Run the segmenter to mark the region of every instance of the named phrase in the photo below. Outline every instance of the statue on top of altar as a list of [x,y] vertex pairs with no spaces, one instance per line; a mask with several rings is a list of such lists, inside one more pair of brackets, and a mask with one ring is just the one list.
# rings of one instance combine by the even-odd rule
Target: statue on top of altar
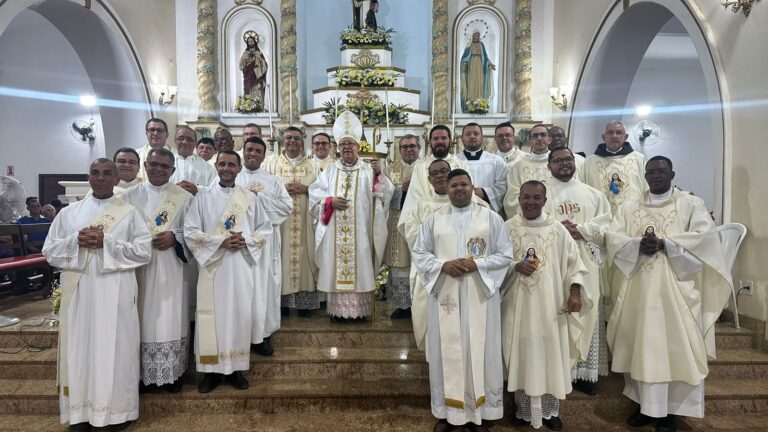
[[353,8],[353,26],[355,30],[360,31],[363,29],[363,23],[365,24],[365,28],[374,30],[378,28],[376,16],[379,9],[379,0],[369,0],[369,8],[363,22],[363,11],[364,0],[352,0]]
[[254,31],[250,30],[245,33],[243,38],[246,44],[246,48],[240,59],[239,66],[243,74],[243,83],[244,95],[260,100],[264,104],[265,91],[267,82],[268,65],[264,55],[258,46],[259,40],[259,35]]

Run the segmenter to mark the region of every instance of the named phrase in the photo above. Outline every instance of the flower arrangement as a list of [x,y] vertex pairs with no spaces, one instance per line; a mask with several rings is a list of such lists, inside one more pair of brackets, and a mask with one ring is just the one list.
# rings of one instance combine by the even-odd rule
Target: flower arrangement
[[[53,315],[58,317],[60,310],[62,293],[61,288],[59,281],[54,280],[52,283],[52,290],[50,298],[51,304],[51,308]],[[58,325],[59,320],[57,319],[51,322],[51,325],[54,326]]]
[[391,44],[391,34],[395,31],[392,29],[386,29],[382,28],[374,29],[368,29],[366,28],[359,31],[351,27],[346,29],[340,34],[340,38],[343,45],[350,46],[366,46],[389,47]]
[[374,151],[371,144],[364,140],[360,140],[360,147],[359,152],[364,153],[373,153]]
[[386,292],[387,284],[389,273],[389,267],[385,265],[382,265],[378,274],[376,277],[375,282],[376,287],[375,290],[377,300],[386,300]]
[[384,71],[373,69],[353,69],[351,70],[342,70],[336,71],[335,76],[338,85],[342,87],[358,87],[362,86],[371,87],[394,87],[398,76],[397,72],[388,71]]
[[263,111],[263,105],[261,99],[252,97],[248,95],[240,96],[236,99],[235,111],[241,113],[257,113]]
[[[384,104],[377,96],[366,101],[361,109],[359,102],[350,100],[347,104],[338,104],[338,112],[342,112],[348,110],[356,114],[360,119],[363,124],[386,125],[386,114]],[[390,103],[388,107],[390,124],[407,124],[409,113],[405,112],[406,104],[395,105],[394,103]],[[332,99],[324,103],[325,113],[323,116],[327,124],[333,124],[336,118],[337,107],[337,103],[336,99]]]
[[488,99],[482,98],[477,99],[473,100],[467,102],[467,106],[469,113],[476,114],[486,114],[489,112],[490,104]]

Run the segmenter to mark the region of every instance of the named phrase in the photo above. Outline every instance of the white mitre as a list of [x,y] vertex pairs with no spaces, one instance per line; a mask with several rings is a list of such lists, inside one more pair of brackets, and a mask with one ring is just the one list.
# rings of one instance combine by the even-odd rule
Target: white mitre
[[349,111],[346,110],[340,114],[335,121],[333,127],[333,132],[336,142],[339,143],[345,137],[353,139],[356,143],[359,143],[363,132],[363,128],[362,124],[356,115]]

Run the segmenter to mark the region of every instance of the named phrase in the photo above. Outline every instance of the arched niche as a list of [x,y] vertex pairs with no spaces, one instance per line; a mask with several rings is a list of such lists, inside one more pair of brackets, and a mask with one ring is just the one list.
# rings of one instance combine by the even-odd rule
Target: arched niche
[[496,69],[492,71],[493,95],[490,99],[490,106],[489,113],[500,113],[506,110],[506,78],[507,27],[506,20],[501,12],[497,8],[487,5],[478,4],[468,7],[459,13],[454,22],[453,31],[452,78],[452,113],[462,113],[461,100],[461,71],[460,64],[463,53],[471,41],[472,33],[476,30],[481,32],[481,41],[485,47],[489,60],[495,65]]
[[[723,191],[728,189],[728,152],[726,147],[728,106],[720,73],[721,63],[707,36],[708,30],[687,1],[675,2],[647,1],[633,4],[627,9],[622,9],[622,2],[617,0],[608,10],[596,33],[580,71],[570,110],[569,134],[571,143],[575,150],[593,154],[606,123],[614,119],[625,122],[628,132],[642,119],[635,112],[635,103],[647,98],[654,109],[646,118],[658,124],[662,130],[662,140],[656,145],[635,149],[643,152],[649,157],[660,154],[670,157],[675,164],[676,177],[674,183],[702,196],[719,221],[726,217],[723,210],[728,207]],[[677,74],[674,69],[686,56],[671,52],[686,44],[694,47],[687,51],[696,67],[689,76],[679,77],[681,89],[695,88],[701,91],[689,92],[689,99],[673,99],[672,90],[665,93],[664,88]],[[670,62],[669,73],[655,81],[647,79],[649,57],[660,64],[667,51]],[[699,139],[690,139],[692,129],[701,134]]]
[[235,7],[227,13],[222,22],[220,38],[221,48],[220,53],[220,81],[222,85],[222,111],[228,113],[235,113],[236,98],[244,94],[242,73],[239,66],[240,58],[247,46],[242,36],[248,31],[255,31],[259,36],[258,47],[262,52],[268,64],[267,81],[269,88],[265,93],[265,98],[269,101],[264,108],[265,113],[268,109],[277,113],[277,72],[278,64],[277,60],[278,42],[276,23],[271,15],[262,6],[248,4]]

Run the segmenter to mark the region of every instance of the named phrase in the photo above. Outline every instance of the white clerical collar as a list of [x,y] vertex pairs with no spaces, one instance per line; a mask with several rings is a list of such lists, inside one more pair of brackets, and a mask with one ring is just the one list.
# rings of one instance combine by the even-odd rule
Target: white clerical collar
[[546,152],[541,154],[531,153],[526,156],[531,160],[536,161],[548,160],[549,151]]
[[576,181],[577,179],[574,172],[574,176],[572,177],[567,181],[562,181],[552,176],[546,181],[558,184],[565,185],[570,184]]
[[497,150],[497,155],[498,155],[503,158],[507,158],[507,157],[512,155],[518,150],[514,147],[512,147],[509,151],[505,152],[500,151],[502,150]]
[[650,199],[650,203],[653,204],[659,204],[667,201],[670,197],[672,193],[673,189],[671,186],[670,189],[666,192],[662,194],[657,194],[649,193]]
[[478,153],[482,152],[484,150],[480,149],[473,151],[465,149],[464,152],[465,152],[472,156],[472,157],[476,157]]
[[168,183],[158,186],[153,185],[151,182],[147,181],[146,183],[148,188],[153,191],[157,192],[164,191],[167,187]]
[[300,155],[295,158],[291,158],[286,155],[286,157],[292,165],[296,165],[297,164],[301,161],[302,157],[301,153]]
[[260,167],[254,170],[251,170],[247,168],[245,169],[245,173],[250,175],[254,175],[258,173],[261,169],[261,165]]
[[615,154],[614,155],[618,153],[622,150],[623,146],[618,149],[614,151],[609,150],[606,145],[605,151],[611,154]]
[[521,210],[521,215],[523,218],[525,220],[529,223],[538,223],[544,221],[546,217],[546,215],[542,210],[542,212],[537,218],[533,219],[527,219],[523,216],[522,216],[522,212]]
[[470,204],[464,207],[456,207],[455,205],[451,204],[452,210],[453,212],[462,213],[470,212],[472,207],[472,203],[470,201]]

